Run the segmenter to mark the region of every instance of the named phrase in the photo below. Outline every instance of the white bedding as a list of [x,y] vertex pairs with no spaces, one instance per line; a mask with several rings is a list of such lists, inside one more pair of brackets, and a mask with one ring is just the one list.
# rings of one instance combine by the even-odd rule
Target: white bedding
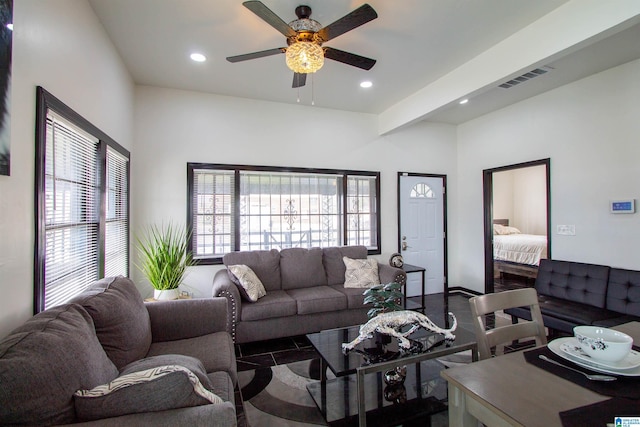
[[523,264],[534,265],[539,265],[540,259],[546,257],[547,245],[546,236],[542,235],[514,234],[507,235],[493,235],[494,260],[506,261]]

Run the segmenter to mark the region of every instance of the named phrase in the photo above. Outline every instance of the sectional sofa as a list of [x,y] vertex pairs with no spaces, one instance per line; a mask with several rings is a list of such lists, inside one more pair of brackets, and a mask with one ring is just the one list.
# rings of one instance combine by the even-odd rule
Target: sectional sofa
[[0,341],[0,425],[29,426],[73,425],[78,426],[236,426],[234,388],[237,382],[236,362],[233,342],[226,330],[227,319],[226,300],[212,298],[145,303],[132,282],[123,276],[100,280],[69,303],[46,310],[34,316]]
[[[215,273],[213,284],[213,297],[226,297],[230,316],[229,330],[237,343],[242,343],[305,334],[327,329],[361,324],[367,321],[367,311],[372,306],[364,305],[363,288],[345,288],[346,265],[343,257],[354,259],[367,259],[367,250],[366,246],[345,246],[347,247],[314,248],[309,249],[299,248],[245,251],[228,253],[223,258],[224,265],[248,265],[264,286],[267,295],[252,303],[241,296],[240,290],[226,268]],[[406,283],[406,273],[401,269],[377,262],[380,283]]]
[[[609,327],[633,321],[640,321],[640,271],[629,270],[600,265],[557,260],[543,259],[540,264],[535,284],[535,288],[539,296],[540,306],[545,326],[551,330],[572,334],[574,325],[592,325]],[[530,309],[523,307],[505,310],[505,313],[511,315],[514,322],[519,318],[531,320]]]

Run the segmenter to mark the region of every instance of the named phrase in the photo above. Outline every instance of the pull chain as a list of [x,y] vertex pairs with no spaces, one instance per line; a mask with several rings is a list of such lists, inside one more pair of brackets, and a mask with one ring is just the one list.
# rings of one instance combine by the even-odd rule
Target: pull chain
[[314,77],[315,73],[312,73],[311,76],[312,95],[312,100],[311,105],[314,106],[315,104],[314,86]]

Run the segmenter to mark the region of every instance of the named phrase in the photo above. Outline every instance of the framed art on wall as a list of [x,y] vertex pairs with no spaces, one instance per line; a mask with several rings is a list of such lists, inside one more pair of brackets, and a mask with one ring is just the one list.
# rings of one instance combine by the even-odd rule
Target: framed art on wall
[[0,175],[10,175],[10,103],[11,81],[12,34],[12,20],[13,0],[0,0]]

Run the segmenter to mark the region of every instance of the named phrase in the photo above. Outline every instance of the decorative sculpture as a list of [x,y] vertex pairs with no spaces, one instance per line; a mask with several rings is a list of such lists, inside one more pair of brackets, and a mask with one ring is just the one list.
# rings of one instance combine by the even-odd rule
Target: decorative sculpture
[[[447,314],[453,319],[453,326],[449,329],[443,329],[434,324],[427,316],[418,312],[409,310],[403,310],[384,313],[379,314],[360,327],[358,336],[351,342],[342,344],[342,350],[345,355],[357,345],[365,340],[373,337],[375,332],[389,335],[395,337],[399,340],[399,346],[406,350],[410,348],[411,344],[407,337],[421,327],[436,333],[443,334],[446,340],[454,340],[456,336],[451,333],[457,328],[457,318],[450,312]],[[401,327],[411,325],[411,328],[405,332],[401,332]]]
[[384,390],[384,396],[386,401],[392,402],[396,404],[401,404],[406,403],[407,399],[407,395],[405,385],[401,384],[387,386]]
[[407,374],[407,370],[406,365],[402,365],[395,368],[391,370],[386,371],[384,374],[384,379],[385,383],[391,386],[402,384],[405,380]]

